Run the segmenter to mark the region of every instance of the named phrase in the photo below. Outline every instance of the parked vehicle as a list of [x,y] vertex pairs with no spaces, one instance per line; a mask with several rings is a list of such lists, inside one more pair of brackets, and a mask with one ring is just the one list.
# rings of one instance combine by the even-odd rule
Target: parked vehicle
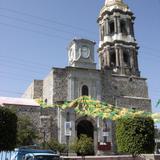
[[[42,155],[46,156],[48,153],[48,158],[50,158],[49,156],[53,157],[52,158],[52,159],[45,159],[48,160],[55,160],[59,159],[59,154],[58,156],[57,151],[49,150],[32,149],[31,149],[31,148],[23,147],[15,149],[14,155],[12,156],[11,160],[24,160],[28,157],[25,156],[29,155],[34,158],[32,160],[36,159],[35,158],[34,154],[35,155],[37,154],[38,157],[38,154],[42,156]],[[53,159],[54,157],[56,159]],[[27,159],[30,160],[32,159]]]
[[29,153],[25,155],[24,160],[59,160],[59,156],[54,154],[48,153]]

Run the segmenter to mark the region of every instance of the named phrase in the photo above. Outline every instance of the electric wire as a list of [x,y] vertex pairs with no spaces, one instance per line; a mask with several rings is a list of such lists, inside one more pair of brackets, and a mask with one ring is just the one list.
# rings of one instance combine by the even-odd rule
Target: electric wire
[[[8,16],[0,14],[0,17],[3,17],[8,19],[12,19],[16,21],[19,21],[24,23],[33,25],[48,29],[55,31],[61,32],[64,33],[71,35],[74,35],[75,33],[76,32],[71,32],[59,29],[58,29],[54,27],[52,27],[38,23],[30,22],[26,20],[19,18]],[[76,34],[78,34],[77,32]]]
[[17,26],[17,25],[10,24],[6,23],[0,22],[0,25],[6,26],[10,28],[21,29],[19,30],[29,31],[30,32],[39,34],[45,36],[52,38],[60,38],[61,40],[65,40],[69,41],[70,39],[70,37],[62,36],[54,34],[51,34],[49,33],[36,30],[26,28]]
[[80,30],[85,32],[88,33],[88,32],[92,34],[96,32],[92,32],[91,30],[84,28],[83,28],[69,24],[63,23],[56,20],[51,19],[38,16],[37,16],[23,12],[12,9],[0,7],[0,10],[5,10],[9,12],[15,13],[19,15],[23,15],[29,17],[35,18],[43,21],[56,24],[67,27],[74,29]]

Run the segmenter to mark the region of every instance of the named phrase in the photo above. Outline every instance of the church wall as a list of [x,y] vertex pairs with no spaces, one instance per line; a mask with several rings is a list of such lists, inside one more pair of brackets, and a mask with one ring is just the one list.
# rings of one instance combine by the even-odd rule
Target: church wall
[[143,98],[139,98],[123,97],[117,97],[116,100],[116,105],[120,107],[134,108],[135,109],[144,110],[150,112],[151,110],[151,100],[146,98],[147,99]]
[[53,95],[52,99],[53,97],[53,102],[62,101],[68,100],[67,99],[67,91],[68,85],[67,81],[68,82],[67,80],[68,74],[66,69],[56,68],[54,68],[53,71]]
[[34,80],[34,99],[41,98],[42,98],[43,94],[43,80]]
[[27,88],[22,96],[22,98],[29,98],[33,99],[34,95],[34,81],[33,81],[28,88]]
[[124,96],[139,97],[148,98],[148,91],[146,81],[146,79],[136,77],[136,78],[124,76],[112,76],[112,87],[114,94],[115,95],[120,96]]
[[52,99],[53,95],[53,70],[51,70],[49,74],[45,78],[43,82],[43,100],[47,102],[47,104],[53,104],[53,97]]
[[44,108],[46,109],[41,109],[40,124],[40,133],[41,137],[44,137],[44,133],[45,135],[45,140],[47,141],[53,138],[57,140],[58,138],[58,118],[57,116],[58,108]]
[[148,111],[151,111],[151,101],[148,97],[148,90],[146,82],[146,79],[142,78],[134,77],[136,78],[126,76],[110,75],[110,71],[106,69],[104,73],[102,73],[102,86],[103,90],[102,91],[102,100],[119,107],[135,108]]
[[34,99],[41,98],[43,93],[43,80],[34,80],[26,90],[22,96],[22,98],[27,98]]
[[17,105],[19,106],[15,105],[8,105],[4,106],[16,112],[17,116],[25,116],[29,117],[29,118],[32,122],[34,127],[38,130],[39,130],[40,122],[40,107],[34,106],[23,106]]
[[81,96],[82,96],[82,89],[83,85],[86,85],[88,87],[89,91],[89,96],[93,96],[91,97],[101,100],[101,78],[100,71],[98,70],[93,69],[89,69],[75,68],[69,67],[68,70],[68,99],[69,101],[77,98]]
[[44,139],[44,137],[46,141],[51,140],[49,139],[53,138],[57,139],[58,138],[58,134],[57,117],[57,108],[42,108],[35,106],[31,106],[9,105],[4,106],[16,112],[17,116],[24,116],[28,117],[31,121],[35,129],[39,134],[40,138],[41,137],[40,141],[42,142]]

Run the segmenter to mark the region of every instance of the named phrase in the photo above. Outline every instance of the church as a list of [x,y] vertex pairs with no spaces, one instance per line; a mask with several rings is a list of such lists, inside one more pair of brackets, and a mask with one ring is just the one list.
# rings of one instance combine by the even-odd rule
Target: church
[[[138,64],[138,50],[139,48],[135,38],[134,29],[134,23],[135,17],[128,5],[123,2],[123,0],[106,0],[104,5],[100,11],[97,21],[99,25],[100,36],[98,52],[99,62],[99,68],[98,70],[94,59],[95,55],[95,42],[87,39],[73,39],[68,46],[68,65],[64,68],[52,68],[48,75],[42,80],[34,80],[31,85],[27,88],[22,97],[26,99],[35,99],[42,98],[47,105],[62,104],[66,101],[71,101],[81,96],[86,95],[103,102],[106,102],[118,107],[124,107],[149,111],[151,111],[151,101],[148,96],[148,89],[146,81],[146,78],[142,77],[141,76]],[[45,132],[46,139],[54,137],[61,143],[70,144],[77,137],[81,134],[85,134],[93,139],[94,145],[94,155],[101,155],[112,154],[116,153],[115,131],[113,122],[85,116],[83,117],[77,115],[73,109],[63,110],[59,108],[39,109],[41,108],[37,106],[27,110],[25,110],[23,106],[23,112],[27,113],[32,113],[32,119],[36,121],[37,128],[42,132]]]

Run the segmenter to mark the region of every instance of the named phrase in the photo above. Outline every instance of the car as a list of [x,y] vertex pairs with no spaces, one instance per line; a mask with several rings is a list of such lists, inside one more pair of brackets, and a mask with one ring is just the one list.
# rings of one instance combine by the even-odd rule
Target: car
[[37,153],[38,154],[44,155],[43,154],[45,155],[48,154],[53,154],[51,155],[56,157],[57,160],[59,156],[57,152],[58,151],[52,150],[48,150],[34,149],[26,147],[19,147],[21,148],[16,148],[14,153],[11,159],[12,160],[24,160],[25,155],[28,154],[33,154],[33,155]]
[[59,160],[59,156],[57,154],[49,153],[29,153],[25,155],[23,160]]

